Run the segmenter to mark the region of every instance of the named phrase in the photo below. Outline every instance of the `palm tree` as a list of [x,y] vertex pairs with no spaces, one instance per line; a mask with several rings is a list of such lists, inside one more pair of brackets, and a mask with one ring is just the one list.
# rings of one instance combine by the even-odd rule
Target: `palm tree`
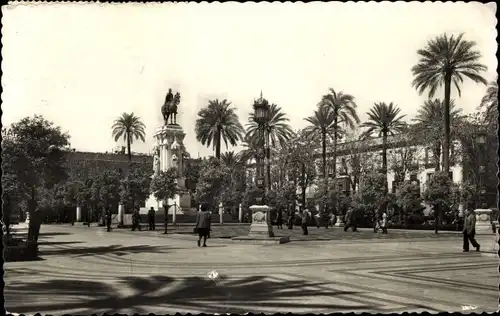
[[328,177],[327,170],[327,162],[326,164],[327,156],[326,148],[327,140],[327,136],[334,137],[334,113],[325,105],[320,105],[318,110],[314,111],[314,115],[304,119],[310,124],[304,129],[304,133],[305,137],[310,138],[321,138],[323,171],[323,176],[326,183]]
[[[444,110],[444,103],[439,99],[425,101],[418,111],[416,117],[412,120],[416,123],[414,127],[415,132],[413,135],[426,143],[432,143],[433,147],[432,151],[435,159],[435,170],[440,171],[440,160],[442,145],[444,141],[444,135],[442,127],[443,126]],[[453,125],[460,116],[462,109],[456,109],[454,101],[450,100],[450,120]],[[455,128],[452,132],[456,132]]]
[[489,85],[486,92],[481,101],[480,108],[485,108],[485,120],[489,123],[497,123],[498,113],[498,84],[496,81],[492,81]]
[[[266,132],[266,148],[266,158],[269,163],[271,157],[271,152],[270,147],[274,148],[278,145],[282,146],[286,145],[287,141],[293,137],[294,133],[289,124],[289,120],[286,115],[279,106],[275,104],[271,104],[269,108],[268,115],[263,125]],[[249,122],[247,125],[246,137],[252,142],[259,142],[259,124],[256,122],[254,113],[250,113],[249,118]],[[271,167],[268,162],[267,167],[267,178],[270,183],[271,181]]]
[[361,137],[365,139],[376,133],[378,137],[382,137],[382,167],[383,173],[387,176],[387,136],[403,132],[407,126],[403,119],[406,115],[400,115],[401,110],[395,105],[392,102],[388,105],[382,102],[380,103],[375,103],[368,113],[368,121],[362,123],[361,127],[367,128],[363,133]]
[[195,128],[197,140],[208,147],[212,144],[215,149],[215,157],[220,160],[221,138],[228,148],[228,141],[232,146],[236,146],[239,140],[241,140],[244,132],[243,128],[235,111],[236,109],[225,99],[221,101],[216,99],[209,101],[208,107],[201,109],[198,113],[198,117]]
[[132,158],[131,151],[131,145],[135,139],[138,139],[145,143],[145,125],[142,121],[140,117],[135,116],[133,112],[129,114],[124,112],[120,117],[115,120],[112,126],[112,134],[116,142],[119,138],[123,136],[123,138],[127,143],[127,147],[129,162],[130,162]]
[[462,39],[463,33],[457,37],[449,36],[445,33],[427,42],[427,46],[423,49],[419,49],[417,53],[420,57],[419,63],[412,67],[412,71],[414,78],[412,85],[417,89],[420,95],[428,89],[429,98],[433,98],[438,88],[444,85],[444,121],[443,162],[443,171],[449,172],[450,125],[450,108],[451,88],[452,82],[457,90],[459,96],[461,96],[460,84],[463,83],[464,77],[468,78],[477,83],[487,84],[487,82],[480,74],[488,68],[477,61],[481,58],[480,52],[474,50],[476,43],[473,41],[467,41]]
[[334,89],[330,88],[328,94],[323,97],[320,104],[328,107],[332,112],[334,120],[332,128],[334,132],[333,139],[333,162],[332,166],[334,179],[336,176],[336,158],[337,144],[339,136],[339,124],[342,123],[346,127],[353,129],[356,124],[360,122],[360,120],[356,112],[357,106],[352,95],[346,94],[342,92],[337,93]]

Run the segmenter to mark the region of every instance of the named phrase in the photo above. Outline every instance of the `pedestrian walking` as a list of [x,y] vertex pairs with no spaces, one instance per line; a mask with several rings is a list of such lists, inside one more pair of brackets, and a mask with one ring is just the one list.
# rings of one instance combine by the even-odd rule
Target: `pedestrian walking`
[[154,207],[151,207],[149,211],[148,212],[148,224],[149,230],[155,230],[155,212]]
[[348,229],[351,228],[353,232],[356,231],[356,227],[354,219],[354,212],[352,208],[353,207],[349,207],[345,215],[345,223],[344,230],[346,233]]
[[293,229],[293,224],[295,219],[294,216],[295,215],[292,209],[289,209],[288,214],[288,229]]
[[334,224],[335,226],[337,220],[337,216],[333,213],[335,212],[330,212],[329,217],[330,222],[332,227],[334,227]]
[[107,232],[109,232],[111,231],[111,227],[112,217],[111,210],[108,206],[106,209],[106,220]]
[[304,209],[301,213],[300,215],[302,219],[301,220],[301,226],[303,231],[303,235],[308,235],[308,229],[307,225],[309,217],[309,213],[307,209]]
[[276,218],[277,228],[279,229],[283,229],[283,225],[282,227],[283,221],[283,213],[281,208],[280,206],[277,210],[277,220]]
[[315,221],[317,229],[318,228],[320,228],[320,214],[319,209],[316,214],[314,216]]
[[469,241],[475,249],[476,247],[476,251],[480,251],[480,247],[479,243],[475,239],[475,233],[476,215],[472,203],[470,203],[467,208],[464,220],[463,237],[463,252],[469,252]]
[[141,229],[140,224],[140,216],[139,209],[135,209],[132,215],[132,231],[135,231],[137,228],[140,232]]
[[201,204],[200,210],[197,214],[195,228],[196,232],[197,231],[199,238],[197,242],[198,247],[202,246],[201,245],[201,240],[203,237],[203,247],[206,247],[206,241],[209,234],[211,223],[211,213],[210,215],[208,204],[204,203]]

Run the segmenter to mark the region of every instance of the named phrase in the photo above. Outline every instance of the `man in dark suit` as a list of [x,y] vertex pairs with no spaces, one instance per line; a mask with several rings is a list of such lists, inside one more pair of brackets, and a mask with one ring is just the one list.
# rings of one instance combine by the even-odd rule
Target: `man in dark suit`
[[148,216],[149,230],[155,230],[155,212],[154,207],[151,207],[149,211],[148,212]]
[[197,242],[199,248],[201,245],[201,240],[203,236],[203,247],[206,247],[206,242],[210,229],[211,220],[209,210],[208,204],[204,203],[200,206],[200,210],[197,214],[196,221],[196,225],[195,227],[198,232],[198,234],[199,238]]

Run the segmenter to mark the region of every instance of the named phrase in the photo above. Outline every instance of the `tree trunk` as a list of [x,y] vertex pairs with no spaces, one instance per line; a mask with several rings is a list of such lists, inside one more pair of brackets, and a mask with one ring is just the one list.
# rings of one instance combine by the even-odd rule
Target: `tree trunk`
[[217,128],[215,144],[216,153],[215,154],[217,159],[220,159],[221,141],[221,133],[220,128]]
[[334,180],[336,177],[336,163],[337,145],[338,131],[337,133],[338,123],[338,115],[337,111],[335,111],[334,116],[334,130],[333,149],[333,163],[332,167],[333,175]]
[[326,157],[326,131],[323,131],[322,134],[322,151],[323,169],[323,174],[325,182],[326,184],[327,178],[328,180]]
[[451,82],[451,73],[445,74],[444,87],[445,96],[444,97],[444,129],[443,154],[443,171],[445,171],[447,176],[449,173],[449,161],[450,139],[450,104]]
[[267,186],[270,191],[271,188],[271,164],[270,160],[271,156],[270,149],[270,138],[269,131],[268,131],[265,136],[266,138],[266,151],[267,167],[266,165],[267,171]]
[[388,188],[387,175],[388,171],[387,162],[387,132],[384,131],[383,133],[382,146],[382,165],[383,173],[385,177],[384,179],[385,187],[384,193],[387,194],[388,192]]
[[441,144],[440,142],[436,142],[435,147],[433,151],[434,158],[435,162],[435,170],[436,172],[440,170],[440,164],[441,148]]
[[131,136],[129,132],[127,135],[127,143],[128,159],[130,163],[132,159],[131,148],[131,142],[130,138]]
[[306,189],[307,187],[306,182],[305,165],[306,164],[302,163],[302,187],[301,185],[302,193],[301,191],[302,195],[301,200],[303,208],[307,207],[306,206],[305,201],[306,203]]

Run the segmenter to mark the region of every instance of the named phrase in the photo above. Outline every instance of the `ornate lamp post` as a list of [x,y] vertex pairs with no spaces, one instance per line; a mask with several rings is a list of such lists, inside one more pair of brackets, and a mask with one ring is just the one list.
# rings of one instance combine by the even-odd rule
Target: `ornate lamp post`
[[486,207],[484,198],[486,193],[484,186],[484,175],[486,170],[484,153],[486,141],[486,133],[483,131],[479,131],[476,135],[475,141],[476,141],[478,148],[477,152],[478,154],[478,171],[479,181],[478,185],[479,189],[479,201],[478,206],[482,209]]

